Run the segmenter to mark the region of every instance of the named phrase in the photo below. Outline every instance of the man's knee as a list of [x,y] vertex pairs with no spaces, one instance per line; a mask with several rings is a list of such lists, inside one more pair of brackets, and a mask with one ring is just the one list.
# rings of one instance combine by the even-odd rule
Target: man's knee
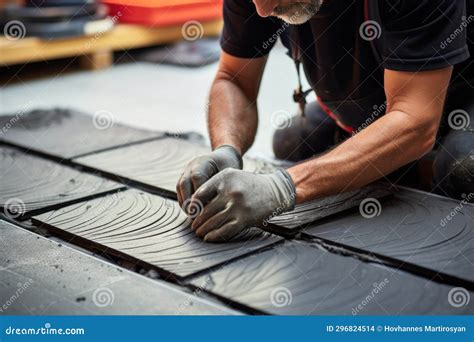
[[[460,199],[466,198],[470,194],[474,194],[474,131],[468,130],[461,130],[459,131],[452,131],[441,140],[434,164],[434,177],[435,185],[441,189],[443,193],[452,197]],[[472,200],[472,195],[468,197]]]
[[275,156],[280,159],[295,161],[303,160],[311,157],[316,154],[323,152],[335,144],[335,135],[338,128],[334,121],[328,117],[326,113],[322,110],[317,102],[313,102],[308,104],[305,111],[306,115],[305,118],[298,114],[293,117],[289,126],[275,131],[273,139],[273,148]]

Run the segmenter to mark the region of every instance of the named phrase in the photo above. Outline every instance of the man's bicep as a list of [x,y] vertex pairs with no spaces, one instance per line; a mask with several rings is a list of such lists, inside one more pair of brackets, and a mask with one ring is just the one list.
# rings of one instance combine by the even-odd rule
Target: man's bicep
[[428,124],[433,123],[437,128],[442,114],[447,91],[452,73],[452,67],[445,68],[431,71],[413,72],[385,70],[384,84],[387,101],[387,112],[400,112],[410,116],[413,120]]
[[250,100],[255,101],[258,95],[261,81],[267,60],[266,56],[252,59],[235,57],[223,51],[222,50],[219,68],[217,73],[216,80],[225,80],[233,82],[241,89]]

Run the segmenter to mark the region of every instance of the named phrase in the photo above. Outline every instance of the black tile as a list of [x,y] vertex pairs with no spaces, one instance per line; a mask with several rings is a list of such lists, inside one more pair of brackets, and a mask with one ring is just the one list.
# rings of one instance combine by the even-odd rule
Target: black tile
[[151,315],[155,314],[168,315],[178,314],[182,315],[191,314],[219,315],[237,313],[232,310],[182,291],[176,286],[141,276],[34,234],[0,220],[0,310],[0,315],[88,315],[92,314],[125,315]]
[[125,126],[117,123],[110,112],[98,112],[95,116],[83,114],[76,111],[64,109],[54,109],[50,110],[37,110],[26,113],[18,113],[11,116],[0,116],[0,127],[5,128],[0,133],[0,139],[7,142],[59,158],[67,159],[77,156],[126,144],[163,136],[163,133],[143,130]]
[[165,199],[161,197],[134,190],[128,190],[116,194],[77,204],[35,217],[34,224],[45,223],[50,227],[57,227],[56,233],[69,233],[100,245],[106,251],[117,253],[125,258],[133,258],[133,262],[142,262],[159,268],[159,270],[176,274],[176,278],[185,277],[283,240],[282,239],[256,229],[250,231],[236,238],[234,242],[218,244],[207,243],[196,237],[190,226],[190,221],[175,201]]
[[394,190],[390,190],[389,186],[383,183],[375,183],[358,190],[343,193],[315,200],[297,205],[293,211],[272,218],[269,222],[278,225],[282,228],[282,232],[298,231],[302,229],[310,223],[314,222],[327,217],[358,206],[365,200],[370,198],[379,199],[391,195]]
[[417,191],[406,189],[402,189],[393,196],[381,202],[379,215],[371,218],[364,217],[358,212],[336,218],[319,225],[311,226],[304,231],[314,236],[371,252],[397,259],[406,264],[410,263],[430,270],[441,275],[451,276],[474,282],[474,205]]
[[[210,151],[209,148],[180,139],[172,138],[165,138],[158,140],[139,144],[76,159],[77,163],[112,174],[115,174],[127,179],[136,181],[146,185],[173,192],[176,190],[176,185],[183,170],[187,163],[195,157]],[[260,160],[244,158],[244,170],[263,173],[271,171],[275,169],[269,164]]]
[[[457,300],[452,298],[455,291],[467,291],[463,289],[456,289],[449,293],[453,288],[395,269],[385,267],[381,265],[361,261],[356,258],[334,254],[320,248],[316,245],[294,242],[285,242],[285,244],[227,265],[191,281],[197,287],[243,305],[269,313],[285,315],[422,315],[429,314],[444,315],[473,313],[474,304],[471,300],[467,305],[456,307],[449,303],[460,304]],[[473,296],[472,292],[467,294]]]
[[92,175],[80,172],[72,168],[38,157],[29,155],[17,149],[4,146],[0,146],[0,172],[1,176],[0,189],[0,206],[6,214],[15,217],[27,217],[43,210],[50,210],[55,206],[123,188],[120,184]]

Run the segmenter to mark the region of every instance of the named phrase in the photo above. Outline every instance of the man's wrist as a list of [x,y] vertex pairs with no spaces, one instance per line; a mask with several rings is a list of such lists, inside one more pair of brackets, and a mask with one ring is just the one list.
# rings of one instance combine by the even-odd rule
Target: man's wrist
[[229,166],[238,169],[242,169],[243,167],[243,162],[242,157],[239,151],[234,146],[225,144],[221,145],[214,150],[215,153],[224,155],[224,158],[229,159],[229,157],[232,161],[231,160],[232,165]]
[[296,204],[296,188],[293,180],[287,170],[283,169],[278,169],[274,175],[276,175],[280,181],[281,186],[280,189],[281,194],[280,203],[282,208],[284,208],[284,211],[289,211],[293,210]]

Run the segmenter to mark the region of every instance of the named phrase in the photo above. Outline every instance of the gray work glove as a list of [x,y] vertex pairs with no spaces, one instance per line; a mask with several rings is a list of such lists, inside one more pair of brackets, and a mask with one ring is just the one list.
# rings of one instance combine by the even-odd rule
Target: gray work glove
[[219,172],[227,168],[242,169],[243,163],[242,158],[236,149],[229,145],[222,145],[210,153],[194,158],[186,167],[177,184],[177,192],[178,202],[185,212],[191,215],[195,215],[196,214],[194,210],[188,210],[190,198],[199,187]]
[[296,199],[296,193],[294,184],[289,174],[284,170],[279,170],[271,174],[257,174],[229,168],[219,173],[198,189],[191,199],[191,206],[202,209],[200,214],[193,219],[192,228],[198,236],[209,242],[224,241],[230,239],[247,227],[264,225],[271,218],[294,208]]

